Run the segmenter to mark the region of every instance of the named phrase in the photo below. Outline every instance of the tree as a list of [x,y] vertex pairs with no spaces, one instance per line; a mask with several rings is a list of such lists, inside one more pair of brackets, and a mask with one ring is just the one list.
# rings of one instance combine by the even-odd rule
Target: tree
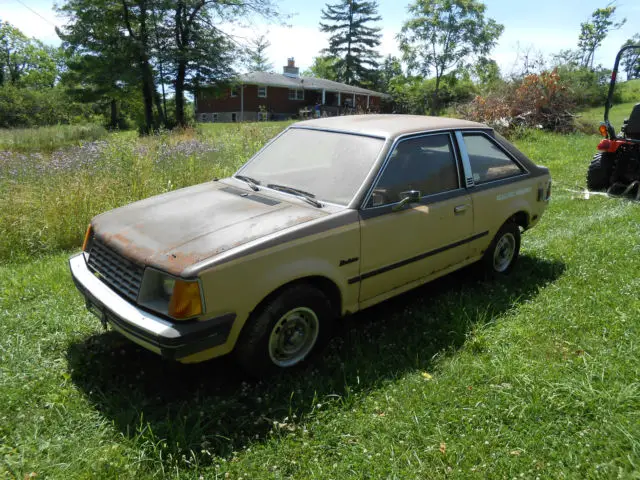
[[581,66],[582,60],[582,53],[578,50],[568,49],[564,49],[556,53],[551,55],[551,65],[555,67],[563,65],[566,66],[577,67]]
[[[627,80],[640,78],[640,49],[628,49],[625,53],[622,59],[622,67],[626,74]],[[623,46],[636,45],[640,45],[640,34],[636,34],[624,43]]]
[[184,95],[186,91],[194,91],[199,85],[217,83],[228,80],[234,73],[232,65],[237,55],[237,46],[230,36],[224,32],[221,26],[235,23],[239,20],[257,15],[268,20],[277,19],[279,15],[273,0],[165,0],[171,5],[173,12],[173,36],[175,41],[172,52],[174,79],[176,123],[181,126],[186,124]]
[[382,19],[377,12],[377,1],[353,0],[340,0],[338,4],[326,4],[326,9],[322,10],[322,18],[326,23],[320,22],[320,31],[330,34],[329,47],[323,51],[336,59],[335,66],[338,81],[354,85],[367,83],[371,81],[371,77],[378,65],[377,60],[379,56],[376,49],[380,44],[381,28],[368,26]]
[[[116,81],[126,82],[125,78],[116,78],[127,69],[135,70],[138,80],[138,84],[143,98],[144,118],[143,132],[147,133],[159,125],[153,113],[154,100],[157,96],[152,46],[154,33],[152,19],[162,5],[153,0],[67,0],[64,4],[58,8],[58,12],[67,18],[68,23],[56,31],[63,42],[63,46],[72,54],[81,57],[101,57],[100,62],[91,60],[83,63],[89,68],[102,63],[99,71],[110,72],[101,84],[108,85]],[[158,113],[160,123],[164,123],[164,116],[161,109]],[[90,71],[85,71],[86,75],[91,76]]]
[[398,37],[404,60],[412,71],[417,71],[425,77],[433,72],[435,79],[435,84],[430,111],[433,115],[438,111],[440,83],[443,75],[465,65],[465,61],[474,55],[487,55],[496,44],[504,28],[492,19],[485,19],[485,5],[477,0],[416,0],[408,7],[411,18],[404,23]]
[[[198,85],[211,83],[226,79],[233,74],[232,65],[237,53],[236,45],[220,27],[256,15],[268,18],[277,18],[277,12],[273,6],[273,0],[66,0],[57,11],[67,18],[67,24],[58,31],[67,48],[71,48],[79,55],[102,56],[117,71],[123,64],[136,69],[144,106],[144,124],[143,131],[148,132],[160,123],[166,124],[165,113],[157,87],[157,73],[160,72],[160,83],[164,86],[165,82],[173,84],[176,122],[181,126],[187,123],[185,112],[185,93],[196,89]],[[112,54],[114,44],[120,44],[122,51],[121,59]],[[154,104],[157,110],[157,118],[153,113]]]
[[266,52],[271,45],[266,36],[264,35],[260,35],[250,41],[250,44],[247,53],[246,68],[251,72],[273,72],[273,65],[269,61]]
[[627,20],[623,18],[619,23],[614,21],[615,12],[617,7],[609,4],[608,7],[597,9],[591,14],[591,21],[581,23],[581,31],[579,36],[578,47],[582,56],[582,65],[589,68],[593,69],[595,52],[605,39],[609,32],[620,29]]
[[37,39],[29,39],[18,29],[7,22],[0,22],[0,87],[6,83],[19,87],[31,87],[35,88],[54,87],[58,74],[56,59],[57,52],[55,48],[46,46]]
[[403,73],[400,61],[397,57],[388,54],[377,73],[376,84],[376,88],[383,93],[389,93],[391,84],[394,78],[402,77]]
[[109,127],[114,128],[120,127],[120,103],[134,95],[133,90],[139,88],[140,79],[137,69],[129,68],[131,63],[123,62],[119,65],[103,51],[101,55],[79,55],[70,57],[67,63],[68,67],[62,78],[62,82],[66,87],[68,94],[77,100],[86,103],[94,103],[109,108]]
[[338,75],[336,65],[338,60],[334,57],[328,56],[319,56],[313,58],[313,64],[306,70],[302,72],[302,76],[327,79],[327,80],[338,81]]
[[7,22],[1,22],[0,27],[0,85],[7,83],[16,85],[26,67],[27,61],[25,54],[26,46],[27,48],[28,39],[21,31]]
[[500,73],[500,68],[495,60],[485,57],[480,57],[475,64],[473,68],[473,72],[479,84],[484,87],[491,88],[500,83],[502,80]]

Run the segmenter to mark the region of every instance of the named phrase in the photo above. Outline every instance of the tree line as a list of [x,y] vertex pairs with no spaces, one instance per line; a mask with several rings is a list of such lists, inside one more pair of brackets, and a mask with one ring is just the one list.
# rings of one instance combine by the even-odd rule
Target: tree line
[[[275,0],[64,0],[57,8],[65,23],[56,30],[63,43],[55,49],[25,35],[6,22],[0,23],[0,118],[0,126],[18,125],[27,120],[26,115],[17,113],[21,105],[32,105],[32,121],[47,123],[53,120],[45,114],[52,109],[64,110],[68,122],[76,118],[86,119],[105,114],[111,127],[123,127],[123,112],[136,112],[134,121],[144,133],[161,127],[184,126],[192,120],[187,97],[201,86],[228,83],[240,69],[270,72],[273,68],[268,59],[269,40],[265,35],[258,35],[246,46],[229,33],[229,27],[257,18],[271,22],[284,22]],[[389,93],[393,99],[393,109],[400,112],[437,114],[452,103],[466,101],[480,92],[499,88],[506,81],[516,81],[537,69],[560,68],[564,77],[575,80],[575,90],[583,95],[585,104],[599,101],[607,71],[594,63],[595,53],[610,32],[623,26],[626,20],[616,18],[616,5],[611,5],[595,10],[589,19],[581,24],[575,49],[562,51],[547,60],[529,50],[523,52],[520,71],[506,78],[490,55],[505,27],[486,15],[486,6],[479,0],[413,0],[409,5],[406,19],[396,37],[400,56],[380,57],[381,19],[376,0],[337,0],[323,6],[318,30],[328,35],[328,44],[304,75],[315,76]],[[622,67],[628,78],[640,78],[639,52],[632,51],[624,58]],[[639,34],[628,40],[627,44],[640,43]]]

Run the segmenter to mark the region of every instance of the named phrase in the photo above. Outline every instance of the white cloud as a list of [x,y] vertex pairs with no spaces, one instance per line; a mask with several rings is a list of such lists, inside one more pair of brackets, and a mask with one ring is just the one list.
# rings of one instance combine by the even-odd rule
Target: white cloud
[[11,3],[3,3],[0,15],[0,20],[9,22],[29,37],[34,37],[46,43],[56,45],[61,42],[55,31],[54,25],[61,25],[61,21],[56,16],[51,8],[44,8],[40,6],[33,6],[29,5],[33,11],[18,3],[13,2]]
[[[270,61],[274,66],[276,72],[280,72],[282,66],[286,64],[287,58],[294,57],[297,65],[302,71],[312,66],[313,58],[322,54],[322,50],[328,46],[328,35],[321,32],[317,27],[301,26],[294,26],[290,27],[258,24],[250,28],[228,27],[224,30],[233,35],[239,43],[246,44],[252,39],[264,34],[271,44],[267,52]],[[395,37],[396,31],[392,29],[383,29],[381,43],[378,51],[382,56],[393,55],[399,55],[398,45]]]
[[276,71],[280,72],[282,66],[286,65],[287,58],[294,57],[296,61],[296,65],[300,67],[301,71],[311,66],[313,62],[313,58],[321,54],[321,50],[327,46],[328,42],[327,36],[316,28],[291,26],[293,27],[271,26],[267,35],[271,44],[269,51],[269,55]]
[[379,51],[381,55],[385,57],[388,55],[399,56],[400,52],[398,46],[398,41],[396,40],[396,36],[399,30],[399,29],[384,28],[382,31],[382,36],[381,43]]

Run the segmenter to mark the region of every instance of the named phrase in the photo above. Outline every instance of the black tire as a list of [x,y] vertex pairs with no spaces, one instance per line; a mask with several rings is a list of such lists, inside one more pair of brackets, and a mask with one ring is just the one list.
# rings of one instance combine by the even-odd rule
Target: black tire
[[592,191],[600,191],[608,189],[610,185],[610,180],[612,175],[613,165],[613,160],[610,154],[606,153],[597,153],[593,158],[589,166],[586,178],[587,188]]
[[[285,289],[265,305],[251,315],[243,329],[234,351],[235,359],[245,372],[254,377],[259,378],[300,366],[321,349],[329,339],[335,317],[335,312],[329,300],[323,292],[314,286],[306,284],[297,284]],[[305,342],[296,355],[301,357],[286,363],[286,352],[280,352],[272,344],[272,338],[285,338],[288,331],[295,330],[288,338],[299,337],[299,329],[305,330],[305,324],[312,332],[313,314],[316,318],[316,335],[309,348]],[[283,347],[291,345],[287,343]]]
[[485,252],[482,259],[483,269],[487,276],[493,277],[510,273],[516,263],[519,256],[521,241],[520,227],[514,221],[508,221],[499,229],[491,243]]

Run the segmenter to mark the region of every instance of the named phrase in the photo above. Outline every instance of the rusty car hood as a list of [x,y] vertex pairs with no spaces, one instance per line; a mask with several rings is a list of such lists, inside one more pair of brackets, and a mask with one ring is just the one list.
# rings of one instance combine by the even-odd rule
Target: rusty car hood
[[258,192],[246,191],[222,182],[209,182],[156,196],[103,213],[92,220],[92,227],[96,239],[134,262],[155,267],[179,276],[187,267],[249,242],[290,227],[328,215],[324,210],[285,201],[280,198],[266,196]]

